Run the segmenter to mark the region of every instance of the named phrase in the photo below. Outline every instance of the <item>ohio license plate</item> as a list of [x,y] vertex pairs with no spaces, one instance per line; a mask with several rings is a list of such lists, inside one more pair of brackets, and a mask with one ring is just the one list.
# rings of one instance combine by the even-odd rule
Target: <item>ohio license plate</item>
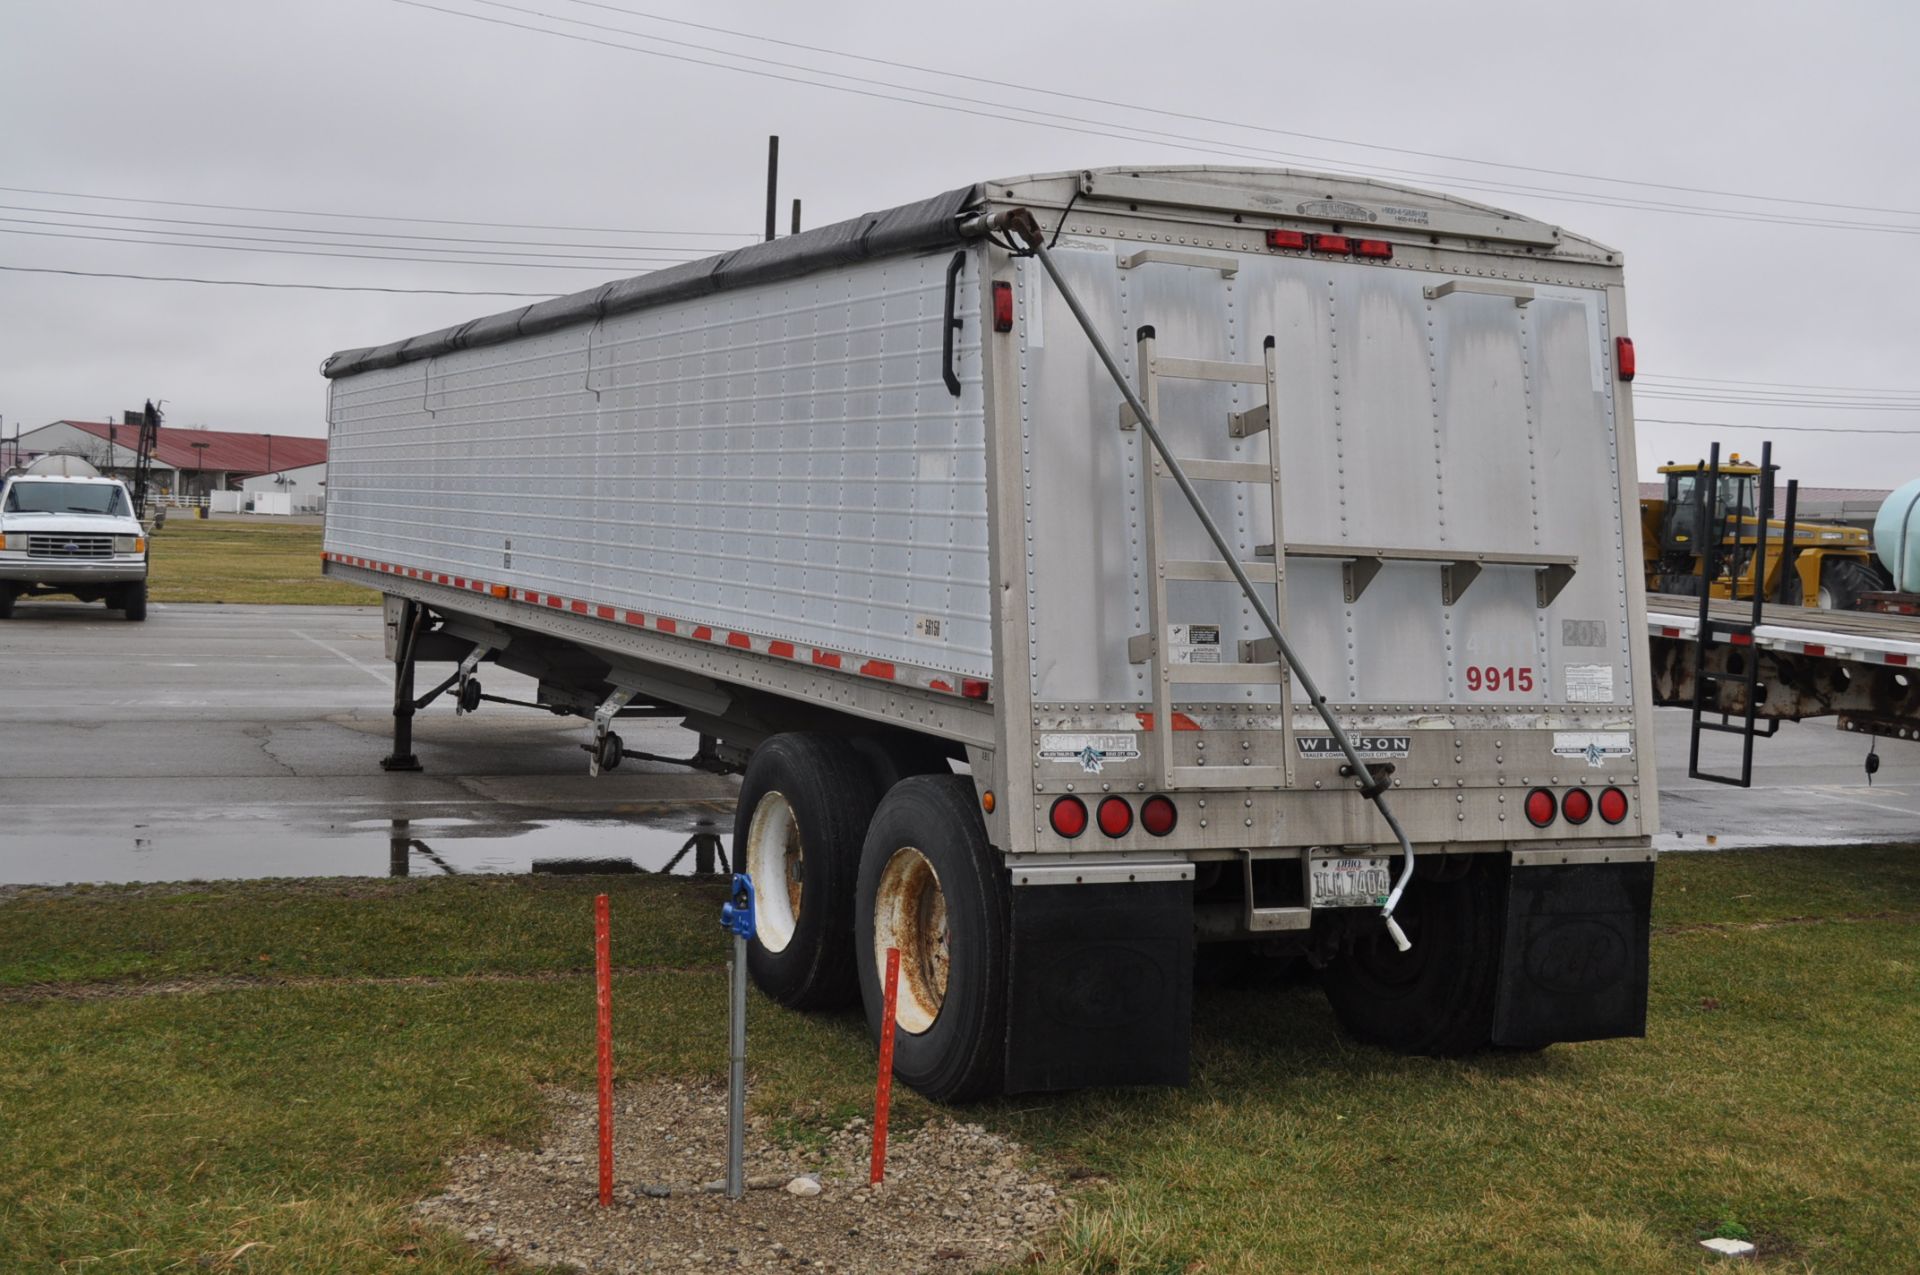
[[1392,887],[1391,860],[1368,858],[1312,858],[1309,863],[1310,906],[1314,908],[1357,907],[1377,906]]

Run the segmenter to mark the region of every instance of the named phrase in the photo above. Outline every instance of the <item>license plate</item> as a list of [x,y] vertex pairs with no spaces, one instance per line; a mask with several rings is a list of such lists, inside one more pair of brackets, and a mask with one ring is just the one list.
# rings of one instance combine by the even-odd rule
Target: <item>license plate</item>
[[1309,863],[1309,901],[1312,908],[1359,907],[1377,907],[1391,888],[1392,872],[1389,859],[1349,858],[1332,859],[1314,858]]

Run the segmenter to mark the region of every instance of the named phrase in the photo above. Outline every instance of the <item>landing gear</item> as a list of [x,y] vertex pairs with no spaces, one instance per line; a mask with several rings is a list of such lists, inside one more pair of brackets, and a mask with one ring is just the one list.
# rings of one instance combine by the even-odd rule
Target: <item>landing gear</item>
[[417,603],[408,600],[403,602],[398,628],[399,638],[396,649],[393,715],[393,752],[380,763],[383,770],[391,772],[417,772],[423,768],[412,750],[411,724],[415,711],[414,697],[415,657],[419,637],[426,624],[426,609]]
[[637,693],[631,688],[618,688],[598,706],[593,716],[594,738],[590,744],[582,745],[589,753],[589,774],[596,777],[604,770],[615,770],[624,756],[623,744],[619,735],[610,729],[612,721]]
[[482,685],[477,678],[470,678],[459,688],[457,703],[459,713],[464,714],[476,711],[482,699]]

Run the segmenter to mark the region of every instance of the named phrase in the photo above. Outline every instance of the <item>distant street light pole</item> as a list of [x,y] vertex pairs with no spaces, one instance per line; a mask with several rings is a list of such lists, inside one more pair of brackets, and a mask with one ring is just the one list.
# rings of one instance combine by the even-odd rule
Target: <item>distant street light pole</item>
[[206,441],[194,441],[189,444],[196,451],[196,471],[202,491],[202,496],[211,496],[206,486],[204,463],[204,452],[211,444]]

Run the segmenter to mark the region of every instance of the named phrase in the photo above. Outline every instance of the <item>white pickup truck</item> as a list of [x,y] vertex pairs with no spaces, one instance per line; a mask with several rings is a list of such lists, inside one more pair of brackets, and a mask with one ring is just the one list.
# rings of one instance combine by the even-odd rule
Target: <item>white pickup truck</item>
[[0,618],[10,618],[16,598],[45,594],[69,594],[85,602],[104,600],[109,607],[121,609],[129,621],[146,619],[148,562],[146,537],[124,485],[116,479],[20,475],[7,479],[0,491]]

